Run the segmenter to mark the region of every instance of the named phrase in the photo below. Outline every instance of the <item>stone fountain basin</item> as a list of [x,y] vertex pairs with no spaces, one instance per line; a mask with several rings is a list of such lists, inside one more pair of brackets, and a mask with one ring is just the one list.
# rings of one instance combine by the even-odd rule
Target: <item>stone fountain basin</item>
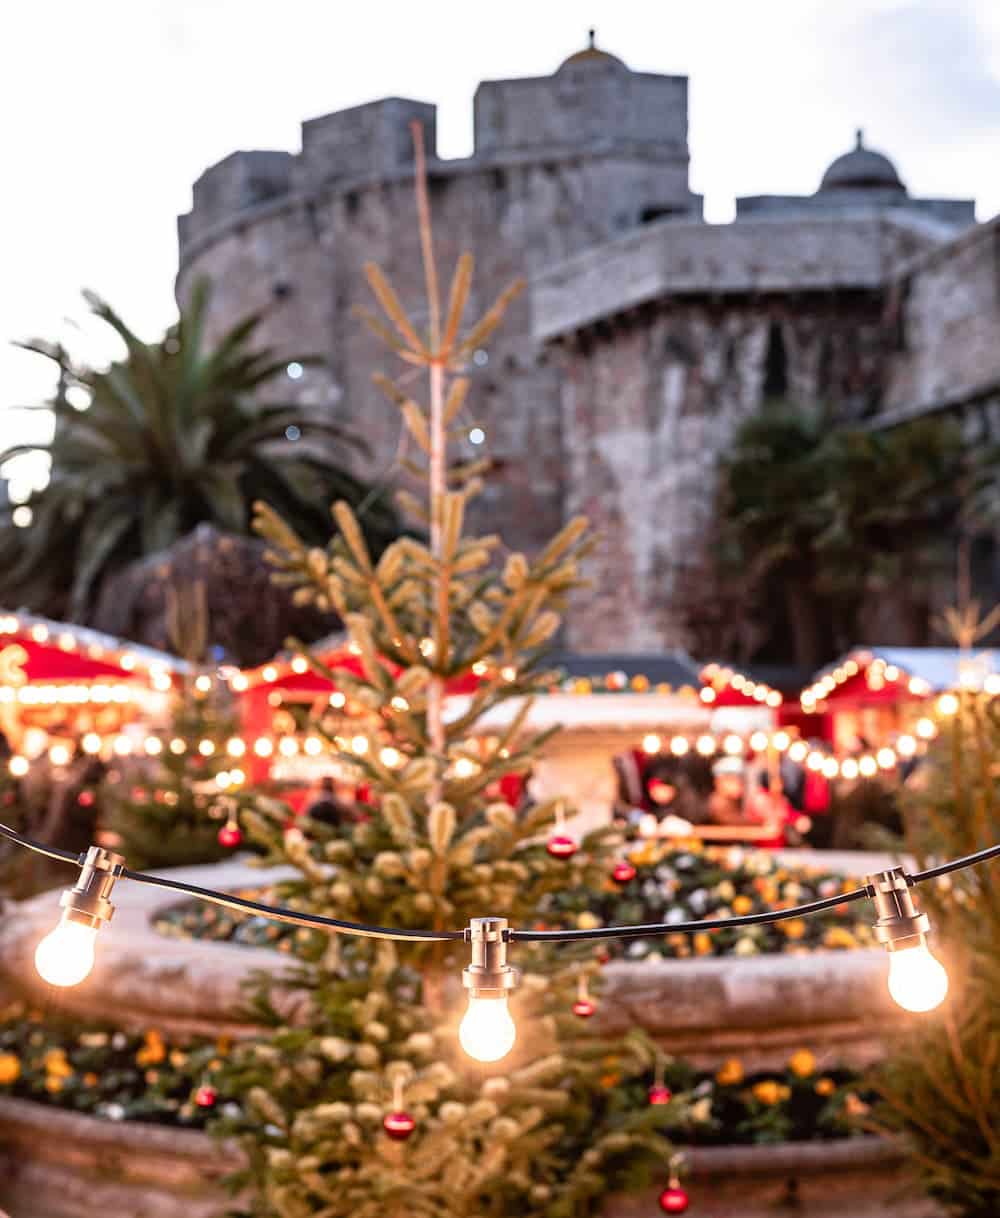
[[[883,1041],[904,1018],[886,992],[887,960],[879,948],[850,951],[820,951],[809,954],[672,960],[614,961],[604,968],[605,986],[593,1024],[595,1031],[619,1033],[640,1025],[669,1053],[686,1057],[698,1068],[712,1068],[728,1056],[740,1056],[748,1072],[781,1067],[793,1050],[806,1046],[815,1052],[822,1067],[841,1063],[861,1068],[880,1056]],[[36,943],[52,927],[59,910],[56,890],[9,908],[0,923],[0,972],[36,1002],[125,1027],[156,1027],[173,1036],[227,1034],[240,1039],[257,1030],[246,1008],[245,983],[256,970],[285,971],[289,957],[275,950],[231,943],[173,939],[159,933],[151,923],[158,912],[183,898],[167,890],[139,884],[121,884],[114,894],[118,908],[112,924],[101,933],[94,972],[81,985],[65,990],[50,987],[37,976],[31,960]],[[261,869],[237,858],[222,864],[174,869],[166,874],[185,882],[229,891],[263,886],[295,873],[285,869]],[[280,1003],[289,1022],[296,1018],[296,995],[288,994]],[[872,856],[861,856],[853,873],[866,869]],[[849,867],[851,856],[842,856],[837,863]]]
[[[93,1218],[94,1213],[133,1218],[218,1218],[227,1200],[221,1178],[243,1165],[241,1151],[231,1143],[221,1143],[202,1133],[140,1123],[115,1123],[27,1101],[0,1098],[0,1203],[8,1207],[12,1218]],[[836,1142],[700,1148],[687,1150],[686,1184],[695,1202],[691,1210],[718,1218],[770,1218],[785,1213],[801,1218],[898,1218],[942,1218],[942,1211],[910,1187],[901,1150],[880,1138],[864,1137]],[[646,1218],[657,1211],[655,1188],[638,1194],[609,1197],[603,1209],[605,1218]]]

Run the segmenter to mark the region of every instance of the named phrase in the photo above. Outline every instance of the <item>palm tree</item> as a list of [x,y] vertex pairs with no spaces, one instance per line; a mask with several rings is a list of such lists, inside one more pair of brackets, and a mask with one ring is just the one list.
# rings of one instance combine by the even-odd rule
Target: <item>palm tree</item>
[[[773,401],[743,426],[723,471],[720,500],[720,561],[744,580],[750,600],[767,622],[772,645],[793,654],[798,665],[812,667],[860,638],[866,613],[876,601],[889,602],[895,627],[916,642],[929,626],[932,584],[951,569],[964,477],[963,445],[957,427],[944,420],[921,420],[887,431],[835,425],[826,412]],[[791,633],[791,648],[777,639],[783,628]]]
[[[327,407],[297,404],[283,393],[290,359],[259,343],[260,312],[244,318],[211,346],[205,334],[209,287],[202,281],[177,321],[159,342],[143,343],[107,303],[85,292],[91,311],[125,343],[126,357],[100,372],[76,366],[63,347],[37,340],[23,345],[56,363],[60,382],[52,400],[36,408],[54,415],[53,439],[41,449],[52,462],[48,484],[26,501],[33,518],[28,528],[14,528],[12,504],[0,509],[0,599],[76,620],[86,620],[103,581],[129,564],[168,549],[202,523],[228,534],[248,535],[254,500],[271,503],[304,537],[321,545],[329,535],[329,504],[339,498],[357,504],[376,552],[400,531],[390,501],[349,472],[349,458],[365,452],[364,442],[333,419]],[[40,449],[38,445],[15,445],[0,453],[0,462]],[[75,407],[81,388],[90,398],[86,410]],[[299,357],[300,366],[319,362]]]

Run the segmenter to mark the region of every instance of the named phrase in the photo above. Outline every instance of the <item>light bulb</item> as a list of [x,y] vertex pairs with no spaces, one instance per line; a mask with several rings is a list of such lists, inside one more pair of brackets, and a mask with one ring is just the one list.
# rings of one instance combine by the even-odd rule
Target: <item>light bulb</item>
[[98,927],[72,921],[61,921],[58,926],[40,941],[35,952],[35,966],[41,977],[52,986],[71,987],[83,981],[90,973],[94,963],[94,946]]
[[948,978],[946,970],[933,956],[924,943],[914,947],[891,951],[889,957],[888,989],[895,1002],[904,1009],[916,1013],[927,1012],[939,1006],[948,992]]
[[482,1062],[494,1062],[506,1056],[513,1046],[516,1038],[516,1028],[508,1008],[507,997],[482,998],[470,996],[469,1007],[459,1026],[459,1039],[463,1049],[473,1058]]

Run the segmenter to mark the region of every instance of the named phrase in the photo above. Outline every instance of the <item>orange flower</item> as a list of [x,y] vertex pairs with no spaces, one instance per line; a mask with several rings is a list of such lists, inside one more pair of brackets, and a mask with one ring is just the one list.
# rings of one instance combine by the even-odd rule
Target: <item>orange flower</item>
[[609,1090],[616,1086],[620,1083],[621,1079],[620,1073],[610,1073],[600,1077],[600,1084],[603,1089]]
[[698,932],[693,936],[692,943],[694,954],[698,956],[704,956],[712,953],[712,939],[706,932]]
[[832,1095],[836,1090],[836,1084],[830,1077],[823,1077],[816,1082],[814,1090],[819,1095],[826,1097]]
[[753,1096],[760,1102],[768,1106],[772,1106],[790,1097],[790,1088],[773,1080],[765,1080],[756,1084],[752,1089]]
[[737,895],[732,902],[732,909],[734,914],[739,915],[745,915],[750,913],[753,908],[753,902],[751,898],[745,895]]
[[0,1056],[0,1085],[8,1085],[16,1081],[20,1075],[21,1071],[21,1066],[19,1058],[14,1053],[2,1053]]
[[48,1075],[45,1080],[44,1086],[47,1091],[52,1094],[60,1092],[63,1088],[63,1078],[57,1075]]
[[88,1087],[93,1087],[97,1085],[99,1081],[99,1076],[93,1072],[87,1072],[82,1077],[83,1084]]
[[216,1052],[221,1056],[227,1056],[231,1050],[232,1044],[232,1038],[226,1035],[222,1035],[217,1038],[216,1045]]
[[777,923],[787,937],[792,940],[800,940],[805,936],[807,928],[804,919],[799,918]]
[[816,1061],[814,1054],[807,1049],[800,1049],[793,1054],[788,1063],[791,1072],[801,1078],[805,1078],[815,1073]]
[[716,1075],[716,1081],[719,1085],[726,1086],[739,1085],[744,1080],[744,1069],[741,1062],[735,1058],[730,1058],[723,1063]]
[[823,942],[826,947],[832,948],[849,949],[857,946],[857,940],[852,932],[843,927],[832,926],[825,933]]
[[43,1059],[43,1065],[48,1075],[52,1077],[65,1078],[73,1075],[73,1069],[67,1059],[64,1049],[54,1049],[46,1053]]
[[143,1047],[137,1051],[135,1059],[138,1065],[144,1067],[158,1064],[164,1061],[167,1055],[161,1033],[155,1029],[151,1029],[145,1034]]
[[870,1106],[866,1103],[854,1092],[848,1092],[846,1096],[844,1105],[846,1113],[851,1117],[860,1117],[866,1115],[870,1110]]

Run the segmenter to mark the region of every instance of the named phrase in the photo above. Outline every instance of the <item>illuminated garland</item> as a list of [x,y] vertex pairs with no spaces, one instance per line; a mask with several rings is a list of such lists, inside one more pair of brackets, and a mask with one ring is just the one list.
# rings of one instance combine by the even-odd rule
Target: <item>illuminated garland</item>
[[[128,879],[178,892],[229,908],[309,929],[403,942],[466,942],[472,958],[463,973],[463,984],[469,992],[469,1007],[458,1034],[465,1052],[479,1061],[497,1061],[512,1048],[517,1033],[507,1002],[521,975],[507,960],[509,945],[522,942],[555,943],[643,938],[655,935],[702,932],[764,924],[812,915],[838,905],[870,898],[875,903],[875,937],[888,948],[890,964],[888,986],[892,998],[905,1009],[920,1013],[936,1008],[943,1000],[948,990],[947,974],[926,948],[930,920],[917,909],[912,889],[917,885],[1000,856],[1000,844],[912,875],[898,867],[871,875],[863,887],[795,907],[721,919],[570,930],[523,930],[510,927],[504,917],[475,917],[464,930],[399,929],[353,922],[266,904],[163,877],[128,870],[122,857],[96,845],[80,856],[41,845],[0,824],[0,834],[16,844],[58,860],[74,863],[82,870],[75,886],[61,894],[63,913],[58,926],[38,943],[34,964],[45,981],[60,987],[78,984],[92,971],[96,934],[114,915],[110,895],[118,879]],[[590,1001],[584,993],[577,1001]]]
[[[928,717],[920,718],[911,733],[901,733],[892,744],[860,755],[836,755],[808,744],[793,729],[757,730],[749,733],[725,732],[678,733],[667,737],[651,732],[642,737],[641,751],[650,757],[668,755],[679,759],[692,754],[706,758],[777,752],[830,780],[866,778],[889,771],[921,754],[938,733],[937,725]],[[254,758],[264,761],[349,754],[362,758],[373,753],[375,742],[363,730],[348,735],[336,735],[331,742],[316,734],[295,735],[262,733],[252,737],[232,736],[221,746],[206,738],[193,744],[178,736],[164,737],[150,732],[141,742],[122,732],[107,737],[90,731],[78,741],[78,752],[89,756],[157,758],[168,752],[178,756],[194,751],[207,758],[223,753],[234,761],[233,769],[218,774],[218,785],[223,788],[242,784],[247,778],[241,764]],[[46,759],[57,768],[68,766],[76,753],[70,746],[59,741],[34,760]],[[377,750],[378,760],[390,770],[402,765],[407,758],[397,749],[389,744]],[[8,771],[17,778],[27,774],[33,761],[21,754],[8,760]],[[471,777],[478,766],[473,758],[461,757],[454,762],[455,777]],[[953,715],[959,705],[954,695],[942,695],[936,707],[942,715]]]

